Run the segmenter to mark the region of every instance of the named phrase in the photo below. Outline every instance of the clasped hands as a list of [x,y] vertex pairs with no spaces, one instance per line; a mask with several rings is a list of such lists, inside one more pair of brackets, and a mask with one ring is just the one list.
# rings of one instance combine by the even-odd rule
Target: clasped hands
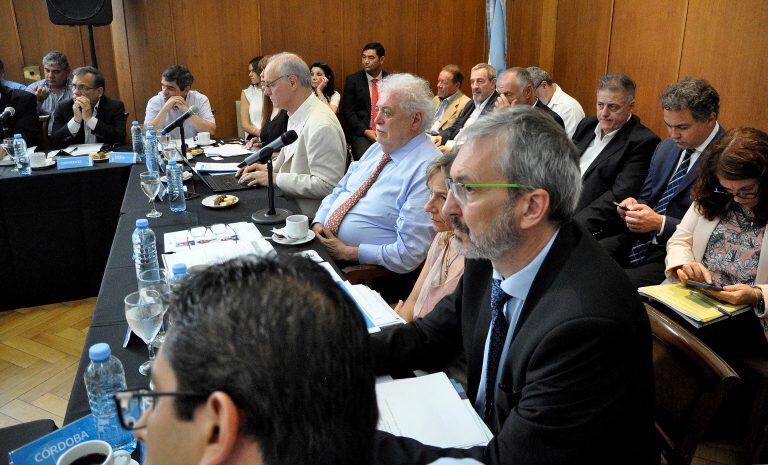
[[185,112],[189,109],[189,107],[184,97],[180,96],[172,96],[167,100],[163,106],[163,110],[169,111],[172,109],[176,109]]
[[[760,291],[746,284],[735,284],[733,285],[723,286],[722,291],[700,289],[699,291],[707,294],[719,300],[730,304],[743,305],[753,305],[757,303],[760,295]],[[702,282],[712,283],[712,275],[710,271],[699,262],[693,262],[676,267],[670,270],[685,285],[689,279]]]
[[73,99],[73,114],[74,119],[78,124],[83,122],[83,120],[88,121],[93,117],[93,108],[90,101],[87,97],[83,96],[78,96]]
[[315,233],[317,238],[326,249],[330,256],[335,260],[340,260],[354,262],[358,262],[358,249],[359,248],[347,245],[344,243],[328,229],[318,222],[313,225],[312,229]]

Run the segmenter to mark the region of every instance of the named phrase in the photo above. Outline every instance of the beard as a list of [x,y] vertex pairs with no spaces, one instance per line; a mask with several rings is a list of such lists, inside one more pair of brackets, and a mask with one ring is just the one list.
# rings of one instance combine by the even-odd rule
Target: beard
[[457,251],[466,258],[473,259],[485,259],[493,261],[499,259],[508,251],[516,247],[520,240],[520,230],[514,219],[514,208],[515,202],[509,202],[499,214],[495,216],[485,235],[474,234],[469,229],[458,217],[454,216],[450,218],[453,227],[468,237],[468,241],[455,235]]

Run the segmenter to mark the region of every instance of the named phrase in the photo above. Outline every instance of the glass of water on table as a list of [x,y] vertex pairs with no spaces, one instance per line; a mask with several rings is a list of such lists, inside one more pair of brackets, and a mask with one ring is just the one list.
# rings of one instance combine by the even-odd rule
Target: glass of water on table
[[151,218],[156,218],[162,216],[162,213],[156,210],[155,205],[155,199],[161,187],[161,182],[158,173],[148,171],[140,173],[141,188],[152,204],[152,210],[146,214],[146,217]]
[[124,300],[125,317],[132,331],[142,339],[147,344],[149,359],[138,368],[141,375],[148,376],[150,372],[152,360],[154,359],[154,349],[152,342],[161,328],[166,307],[163,304],[163,300],[157,291],[149,289],[143,289],[127,295]]
[[[166,314],[170,302],[172,293],[171,280],[171,273],[164,269],[152,269],[142,271],[138,277],[138,285],[139,291],[146,290],[156,291],[159,295],[163,306],[163,314]],[[155,348],[159,348],[163,343],[165,336],[166,322],[163,320],[160,330],[151,343]]]

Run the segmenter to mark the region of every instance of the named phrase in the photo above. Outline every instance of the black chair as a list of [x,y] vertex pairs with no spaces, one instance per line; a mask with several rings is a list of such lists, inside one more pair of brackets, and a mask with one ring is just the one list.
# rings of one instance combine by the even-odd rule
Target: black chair
[[12,451],[46,435],[56,430],[57,428],[54,422],[48,418],[44,420],[37,420],[4,428],[0,428],[0,465],[9,465],[9,460],[8,454]]

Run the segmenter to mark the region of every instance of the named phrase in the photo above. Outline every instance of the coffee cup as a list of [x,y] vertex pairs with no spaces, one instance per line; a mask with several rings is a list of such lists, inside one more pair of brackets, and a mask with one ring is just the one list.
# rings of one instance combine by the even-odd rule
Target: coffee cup
[[34,152],[29,156],[31,166],[36,167],[37,167],[45,165],[47,161],[46,154],[41,152]]
[[305,238],[308,233],[308,217],[305,215],[291,215],[286,218],[285,234],[288,238],[296,240]]
[[57,460],[56,465],[127,465],[131,464],[131,460],[130,453],[123,450],[117,451],[113,451],[109,443],[99,440],[92,440],[79,443],[62,454]]
[[196,135],[194,139],[197,144],[202,145],[207,145],[211,143],[211,137],[209,132],[201,132]]

